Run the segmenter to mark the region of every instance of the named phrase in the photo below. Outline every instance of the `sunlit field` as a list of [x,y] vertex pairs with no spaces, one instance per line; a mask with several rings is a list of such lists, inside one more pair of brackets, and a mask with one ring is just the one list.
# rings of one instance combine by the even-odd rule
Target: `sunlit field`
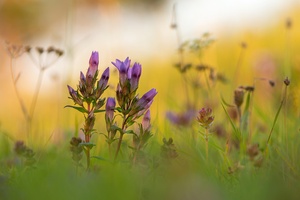
[[[157,46],[155,53],[148,55],[149,50],[136,50],[136,45],[147,47],[147,43],[127,45],[107,51],[102,47],[96,48],[97,42],[78,43],[80,50],[76,50],[76,45],[68,43],[69,34],[77,30],[70,25],[66,26],[65,42],[41,42],[46,32],[38,21],[16,5],[3,3],[0,8],[2,18],[17,26],[19,18],[27,17],[23,26],[33,37],[18,35],[20,29],[9,26],[1,19],[0,84],[0,199],[171,199],[180,200],[209,199],[216,200],[229,199],[300,199],[300,81],[300,22],[299,7],[289,8],[268,25],[257,30],[220,31],[216,34],[205,30],[198,33],[196,38],[187,38],[183,33],[177,4],[169,6],[169,23],[165,28],[166,32],[172,34],[171,47]],[[153,10],[161,8],[158,0],[154,5],[145,0],[145,5],[134,8],[144,10],[149,5]],[[109,1],[100,1],[105,8],[115,15],[119,14]],[[88,3],[76,2],[87,10],[97,1]],[[36,36],[30,31],[32,27],[36,28]]]

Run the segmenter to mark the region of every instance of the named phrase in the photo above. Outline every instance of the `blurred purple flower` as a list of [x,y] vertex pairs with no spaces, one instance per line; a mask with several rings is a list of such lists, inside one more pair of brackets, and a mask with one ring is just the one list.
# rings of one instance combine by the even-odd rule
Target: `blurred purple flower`
[[167,119],[172,123],[176,125],[182,126],[186,126],[190,125],[196,115],[196,112],[193,110],[188,110],[182,113],[176,113],[178,114],[171,112],[167,112],[166,115]]

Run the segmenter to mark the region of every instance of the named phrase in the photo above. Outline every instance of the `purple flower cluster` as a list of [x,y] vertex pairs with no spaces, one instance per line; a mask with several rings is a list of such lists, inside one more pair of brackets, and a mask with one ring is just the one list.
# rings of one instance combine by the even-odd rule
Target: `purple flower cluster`
[[122,113],[127,114],[131,116],[135,116],[137,118],[144,114],[148,110],[152,103],[154,98],[157,93],[156,89],[152,89],[146,93],[140,98],[136,95],[136,91],[137,91],[142,69],[140,63],[134,63],[132,67],[130,65],[131,61],[128,57],[123,61],[117,60],[111,63],[118,69],[119,73],[119,82],[117,86],[116,95],[118,103],[122,110]]
[[96,83],[98,74],[98,70],[99,58],[98,52],[92,52],[92,54],[89,61],[89,67],[85,76],[82,71],[81,73],[80,71],[80,79],[77,91],[75,91],[72,87],[68,85],[69,95],[70,93],[71,98],[74,102],[76,104],[82,107],[84,107],[83,103],[85,102],[89,105],[92,104],[93,108],[93,110],[97,110],[101,108],[104,104],[104,99],[100,98],[103,93],[107,88],[109,77],[109,68],[106,68],[101,76],[100,80]]

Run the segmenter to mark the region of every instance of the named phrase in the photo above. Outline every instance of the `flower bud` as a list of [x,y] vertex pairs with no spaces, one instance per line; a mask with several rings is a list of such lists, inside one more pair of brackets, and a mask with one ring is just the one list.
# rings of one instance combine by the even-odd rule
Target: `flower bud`
[[122,93],[122,91],[120,85],[120,84],[117,85],[116,94],[117,100],[120,107],[122,107],[124,104]]
[[80,76],[79,87],[78,87],[81,94],[85,97],[87,96],[86,87],[86,79],[83,73],[81,72],[80,71]]
[[95,75],[98,69],[99,59],[99,57],[98,52],[95,51],[94,53],[93,51],[89,61],[89,67],[87,72],[86,77],[90,77],[94,78]]
[[234,93],[234,102],[237,107],[240,107],[242,105],[244,97],[244,90],[243,90],[239,88],[235,90]]
[[77,104],[81,106],[83,105],[83,101],[82,100],[78,94],[71,86],[67,85],[69,92],[69,93],[75,104]]
[[100,80],[98,82],[96,94],[96,98],[99,98],[103,93],[107,86],[109,78],[109,68],[106,68],[106,69],[103,73]]
[[136,104],[136,108],[139,110],[141,110],[145,108],[149,102],[151,102],[156,95],[157,93],[156,89],[152,88],[154,89],[152,89],[146,93],[138,100]]
[[114,114],[114,110],[116,105],[115,99],[111,97],[110,96],[107,100],[106,104],[106,108],[105,117],[107,129],[109,132],[112,123],[113,121]]
[[112,121],[114,114],[114,109],[116,105],[115,98],[110,97],[107,99],[106,106],[106,113],[105,113],[109,120]]
[[144,131],[148,131],[149,130],[151,126],[150,121],[151,119],[150,114],[150,110],[147,110],[147,111],[144,116],[142,122],[142,126]]
[[139,81],[141,74],[141,65],[138,63],[134,63],[133,67],[132,68],[130,83],[130,90],[131,92],[135,92],[136,91],[138,87]]

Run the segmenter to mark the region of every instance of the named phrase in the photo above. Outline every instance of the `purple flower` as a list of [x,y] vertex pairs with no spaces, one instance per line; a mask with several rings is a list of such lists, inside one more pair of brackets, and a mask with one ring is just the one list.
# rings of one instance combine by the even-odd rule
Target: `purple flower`
[[89,67],[87,71],[86,77],[89,78],[94,78],[95,75],[98,69],[99,59],[99,57],[98,52],[95,51],[94,53],[93,51],[89,61]]
[[114,110],[116,105],[115,98],[109,97],[108,98],[106,104],[106,110],[105,117],[108,121],[109,119],[109,122],[112,122],[114,115]]
[[80,105],[81,107],[83,104],[82,99],[78,97],[80,96],[78,94],[71,86],[67,85],[69,92],[69,93],[71,97],[75,103],[76,104]]
[[144,131],[148,131],[149,130],[151,126],[150,121],[151,119],[150,114],[150,110],[147,110],[147,111],[144,116],[142,122],[142,126]]
[[136,91],[138,87],[139,81],[141,74],[141,65],[138,63],[134,63],[133,67],[132,68],[130,80],[130,91],[132,92]]
[[125,83],[128,78],[128,72],[130,65],[131,59],[130,61],[128,57],[123,62],[117,59],[115,63],[112,62],[113,65],[118,69],[119,73],[119,80],[121,87],[123,87]]

